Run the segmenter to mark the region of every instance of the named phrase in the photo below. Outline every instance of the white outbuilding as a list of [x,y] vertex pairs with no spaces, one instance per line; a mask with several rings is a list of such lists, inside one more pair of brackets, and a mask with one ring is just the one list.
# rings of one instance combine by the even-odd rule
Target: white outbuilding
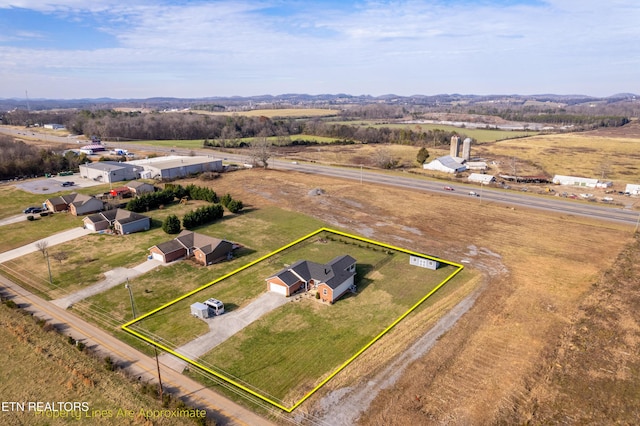
[[496,178],[492,175],[476,173],[471,173],[468,178],[469,183],[470,182],[484,184],[489,184],[494,182]]
[[191,305],[191,314],[195,317],[203,319],[209,318],[210,314],[209,311],[209,307],[203,303],[199,302],[196,302]]
[[440,157],[428,163],[423,165],[423,169],[428,170],[432,170],[439,171],[447,173],[457,173],[465,171],[467,169],[466,165],[465,165],[458,161],[452,156],[449,155]]
[[554,184],[583,187],[596,188],[599,182],[598,179],[560,175],[555,175],[552,181]]
[[625,189],[625,193],[628,193],[632,195],[640,195],[640,184],[627,184]]
[[433,270],[437,270],[441,263],[435,260],[423,257],[416,256],[414,255],[410,255],[410,265],[416,266],[424,268]]

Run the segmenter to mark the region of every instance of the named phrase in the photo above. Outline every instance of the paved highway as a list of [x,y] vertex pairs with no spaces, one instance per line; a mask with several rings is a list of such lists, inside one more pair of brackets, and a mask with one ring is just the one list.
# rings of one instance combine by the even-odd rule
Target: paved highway
[[[629,209],[570,200],[558,197],[544,196],[535,196],[530,194],[514,191],[485,188],[480,189],[476,186],[449,184],[436,181],[425,180],[417,177],[392,175],[384,172],[328,166],[315,163],[302,163],[272,159],[269,163],[270,168],[322,175],[362,182],[388,185],[402,188],[440,193],[460,197],[469,197],[468,192],[472,190],[481,194],[478,203],[491,202],[499,202],[515,207],[526,207],[565,214],[594,218],[637,226],[640,216],[640,212]],[[210,155],[241,164],[248,161],[248,156],[219,152],[214,150],[196,149],[198,150],[162,147],[151,147],[159,153],[188,155],[193,151],[203,155]],[[30,138],[62,143],[72,143],[77,139],[49,135],[45,137],[41,134],[25,129],[13,128],[5,126],[0,126],[0,133],[10,134],[19,137]],[[122,142],[107,142],[107,146],[127,149],[134,152],[140,150],[142,146],[138,144]],[[451,191],[443,190],[445,185],[449,185],[457,190]],[[152,146],[143,145],[147,149]]]

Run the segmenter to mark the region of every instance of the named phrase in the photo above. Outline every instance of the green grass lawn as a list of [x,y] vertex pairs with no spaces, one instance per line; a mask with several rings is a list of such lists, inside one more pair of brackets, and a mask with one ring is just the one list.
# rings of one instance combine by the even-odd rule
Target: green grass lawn
[[209,331],[206,324],[190,315],[189,307],[192,303],[214,297],[224,302],[227,310],[232,311],[245,306],[266,290],[265,279],[301,258],[324,264],[338,255],[348,254],[357,259],[357,294],[348,294],[331,306],[310,298],[303,298],[273,311],[247,327],[197,361],[224,376],[239,380],[255,392],[285,405],[293,404],[355,354],[457,269],[453,266],[445,265],[435,271],[409,266],[409,254],[330,233],[323,233],[312,237],[236,273],[151,315],[131,327],[137,331],[161,341],[167,347],[175,348]]
[[409,124],[399,123],[380,123],[375,120],[370,121],[344,121],[336,122],[336,124],[353,125],[358,126],[379,128],[386,127],[393,129],[409,129],[415,131],[438,130],[463,134],[476,140],[477,143],[490,142],[521,137],[538,135],[541,132],[531,131],[517,131],[490,129],[482,129],[462,128],[449,125],[424,123]]
[[0,226],[0,251],[6,251],[20,247],[38,240],[69,229],[82,226],[82,222],[80,218],[67,213],[60,213],[43,217],[36,215],[36,220],[32,221],[23,221],[6,226]]
[[[216,223],[194,229],[194,231],[241,244],[244,248],[240,249],[233,260],[204,267],[187,260],[158,268],[148,273],[130,280],[138,315],[146,313],[206,284],[259,258],[296,239],[321,227],[322,223],[307,216],[273,207],[262,209],[248,210],[240,214],[232,215],[225,212],[225,217]],[[78,303],[73,306],[90,320],[101,321],[101,316],[108,316],[120,324],[133,319],[128,293],[123,286],[118,286]],[[143,251],[140,257],[128,251],[131,257],[136,259],[134,263],[144,262],[146,252],[142,249],[153,246],[155,237],[138,247]],[[160,211],[154,211],[153,215],[165,215],[173,213],[173,208],[184,208],[184,205],[175,205]],[[173,238],[158,229],[159,240],[165,241]],[[156,230],[131,235],[145,236]],[[97,318],[91,318],[94,313]]]

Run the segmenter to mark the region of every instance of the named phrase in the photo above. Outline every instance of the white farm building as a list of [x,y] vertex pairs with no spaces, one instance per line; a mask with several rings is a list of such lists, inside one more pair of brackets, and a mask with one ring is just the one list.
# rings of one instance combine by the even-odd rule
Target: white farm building
[[555,175],[552,181],[555,184],[571,186],[585,187],[592,188],[606,188],[612,186],[612,182],[602,182],[597,179],[593,178],[589,178],[569,176],[559,175]]
[[468,178],[469,183],[470,182],[484,184],[489,184],[495,181],[495,177],[492,175],[476,173],[471,173]]
[[625,193],[628,193],[632,195],[640,195],[640,184],[627,184],[625,189]]
[[423,165],[423,169],[428,170],[432,170],[439,171],[447,173],[458,173],[466,170],[468,168],[466,166],[458,161],[454,157],[450,156],[443,156]]

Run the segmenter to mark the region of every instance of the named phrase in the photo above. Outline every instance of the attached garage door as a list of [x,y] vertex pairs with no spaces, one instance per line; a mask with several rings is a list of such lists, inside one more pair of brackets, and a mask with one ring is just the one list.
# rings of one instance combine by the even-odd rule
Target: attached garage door
[[165,261],[164,255],[160,253],[154,252],[152,254],[153,259],[160,261],[164,263]]
[[87,229],[93,232],[96,232],[95,224],[92,222],[87,221],[85,224],[86,229]]
[[272,291],[281,294],[285,296],[287,295],[287,288],[284,286],[280,285],[276,283],[270,283],[270,291]]

